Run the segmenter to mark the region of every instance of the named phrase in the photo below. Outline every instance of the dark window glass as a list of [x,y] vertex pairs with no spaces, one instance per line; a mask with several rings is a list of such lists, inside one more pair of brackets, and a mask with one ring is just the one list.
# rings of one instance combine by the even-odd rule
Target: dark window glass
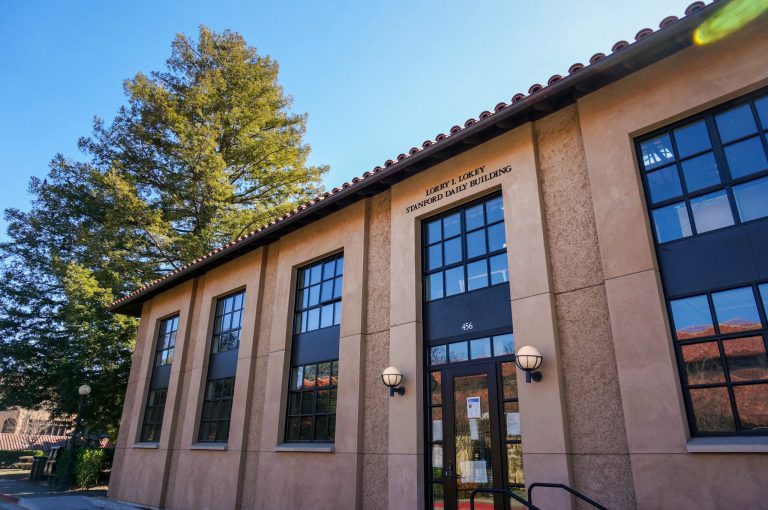
[[671,306],[677,340],[687,340],[697,338],[706,337],[714,335],[714,327],[708,301],[705,295],[671,301],[670,306]]
[[469,359],[468,345],[467,342],[456,342],[448,345],[449,356],[449,360],[451,363],[455,362],[464,361]]
[[239,348],[239,343],[244,297],[245,293],[242,291],[219,299],[217,304],[211,353],[217,353]]
[[[158,442],[161,432],[167,388],[152,387],[152,382],[156,376],[154,370],[150,382],[150,388],[145,406],[144,415],[140,436],[140,442]],[[177,315],[160,321],[154,360],[154,367],[160,367],[171,365],[174,357],[174,350],[178,326],[179,316]]]
[[659,202],[682,195],[682,189],[678,173],[677,166],[669,166],[664,168],[650,172],[647,177],[651,196],[654,202]]
[[724,151],[731,175],[734,178],[742,177],[768,169],[768,160],[765,155],[760,137],[753,137],[748,139],[725,147]]
[[470,359],[477,359],[506,356],[515,354],[514,339],[514,335],[511,333],[488,337],[484,337],[438,345],[430,346],[428,349],[429,364],[433,366],[466,361]]
[[339,255],[328,259],[321,261],[299,270],[297,281],[296,308],[294,326],[294,334],[300,334],[340,324],[340,306],[337,313],[337,304],[341,302],[343,279],[343,256]]
[[686,345],[681,347],[682,354],[689,385],[720,383],[724,383],[725,381],[723,366],[717,342],[705,342]]
[[641,152],[644,168],[647,170],[661,166],[669,162],[674,161],[675,158],[670,137],[667,133],[661,136],[641,143]]
[[720,334],[725,334],[760,329],[762,326],[755,301],[753,290],[750,286],[721,292],[713,293],[712,298],[720,332]]
[[677,146],[679,157],[686,157],[703,151],[711,148],[711,143],[707,127],[704,121],[699,121],[681,127],[674,130],[674,135]]
[[494,256],[490,258],[490,267],[491,285],[495,285],[500,283],[509,281],[509,277],[507,263],[507,253],[502,253],[502,254]]
[[764,177],[759,179],[747,182],[733,187],[738,213],[742,222],[744,222],[768,216],[768,177]]
[[153,389],[149,391],[143,421],[140,439],[143,442],[159,442],[160,438],[164,411],[167,394],[167,387],[160,389]]
[[235,377],[229,377],[220,379],[209,380],[206,385],[198,437],[198,442],[226,442],[228,437],[234,390]]
[[332,442],[335,437],[335,423],[338,377],[338,360],[330,360],[325,362],[293,367],[291,374],[288,397],[288,408],[286,428],[286,441],[295,442]]
[[450,296],[465,292],[464,271],[464,266],[459,266],[445,271],[445,295]]
[[[713,151],[705,154],[686,160],[681,163],[685,181],[689,192],[693,192],[702,189],[719,184],[721,179]],[[651,196],[656,200],[653,196],[653,185],[651,185]],[[676,168],[672,167],[673,171]]]
[[671,128],[665,128],[638,141],[637,150],[641,165],[647,200],[657,242],[664,243],[768,216],[768,200],[762,199],[768,188],[768,180],[762,181],[768,173],[767,133],[768,127],[762,120],[768,103],[768,96],[755,101],[745,100],[740,104],[700,115],[697,119]]
[[[503,202],[501,196],[497,195],[490,198],[483,199],[443,214],[438,218],[424,222],[423,246],[424,274],[424,299],[429,301],[507,282],[509,278],[505,251],[506,242],[503,218]],[[436,224],[442,227],[441,235],[437,235]]]
[[757,129],[749,104],[745,104],[736,107],[719,114],[715,116],[717,126],[722,142],[726,143],[745,136],[755,132]]
[[768,384],[753,384],[749,385],[738,386],[734,388],[734,393],[736,404],[740,419],[741,426],[747,430],[764,431],[768,426],[768,405],[766,405],[766,395],[768,395]]
[[691,236],[692,234],[691,226],[685,202],[680,202],[668,206],[653,210],[652,214],[656,231],[657,238],[660,242],[664,242]]
[[768,96],[765,96],[755,101],[755,105],[758,112],[758,114],[763,129],[768,129]]
[[467,283],[469,291],[489,286],[488,285],[488,261],[485,259],[484,259],[467,264]]
[[[766,331],[758,306],[757,294],[764,303],[764,290],[768,295],[768,283],[757,286],[742,287],[670,301],[671,314],[683,369],[696,433],[707,435],[760,430],[752,425],[763,408],[754,406],[762,391],[763,402],[768,402],[768,385],[754,383],[768,380],[768,359],[764,335]],[[714,311],[715,322],[710,311]],[[752,336],[742,336],[748,332]],[[738,395],[742,396],[741,404]]]
[[470,348],[471,358],[474,359],[486,358],[491,356],[491,347],[490,338],[481,338],[470,341]]
[[694,198],[690,200],[692,214],[697,229],[697,233],[701,233],[729,226],[734,224],[732,213],[727,194],[723,189],[712,193]]
[[156,347],[155,362],[155,366],[160,366],[172,364],[175,344],[178,327],[178,315],[160,322],[158,337]]

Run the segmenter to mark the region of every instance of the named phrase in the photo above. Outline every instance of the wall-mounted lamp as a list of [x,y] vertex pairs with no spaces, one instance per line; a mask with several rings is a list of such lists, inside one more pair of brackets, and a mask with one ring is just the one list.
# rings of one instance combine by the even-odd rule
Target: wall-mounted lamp
[[518,367],[526,373],[526,383],[530,383],[532,381],[539,382],[542,378],[542,374],[536,370],[540,367],[543,359],[540,352],[534,346],[523,346],[518,351],[515,357],[515,361]]
[[395,367],[391,366],[386,368],[382,374],[382,380],[386,386],[390,389],[390,397],[394,396],[396,393],[402,396],[405,392],[405,388],[400,385],[403,379],[403,374]]

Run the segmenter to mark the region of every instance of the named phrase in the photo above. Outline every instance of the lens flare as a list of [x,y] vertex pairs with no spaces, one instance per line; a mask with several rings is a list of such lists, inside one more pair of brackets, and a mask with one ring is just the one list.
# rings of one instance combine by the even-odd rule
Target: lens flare
[[768,10],[768,0],[734,0],[724,6],[705,21],[696,29],[693,36],[693,40],[695,44],[700,45],[708,44],[720,40],[738,30]]

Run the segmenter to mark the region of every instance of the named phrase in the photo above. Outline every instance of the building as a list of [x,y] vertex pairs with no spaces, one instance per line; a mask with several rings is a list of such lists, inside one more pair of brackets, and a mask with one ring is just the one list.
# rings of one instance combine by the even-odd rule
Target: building
[[67,440],[67,435],[71,430],[71,421],[67,419],[53,419],[48,411],[19,408],[0,411],[0,450],[42,450],[47,451],[54,446],[62,446]]
[[[642,29],[633,43],[618,42],[609,56],[600,54],[539,86],[440,135],[266,226],[115,302],[113,311],[141,317],[110,487],[110,496],[151,506],[177,509],[282,508],[466,508],[471,489],[492,486],[518,492],[533,482],[563,482],[611,509],[665,509],[768,508],[768,362],[766,355],[768,288],[768,22],[766,14],[716,43],[693,45],[693,31],[728,2],[695,3],[682,19],[667,17],[658,30]],[[514,355],[522,346],[534,346],[542,356],[539,382],[515,368]],[[534,503],[542,508],[584,508],[556,489],[536,488]],[[380,374],[391,365],[404,375],[401,394],[385,387]],[[483,509],[494,506],[486,494]]]

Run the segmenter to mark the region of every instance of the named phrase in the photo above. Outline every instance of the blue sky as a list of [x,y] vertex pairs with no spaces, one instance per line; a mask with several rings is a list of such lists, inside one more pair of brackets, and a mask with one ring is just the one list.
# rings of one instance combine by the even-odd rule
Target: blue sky
[[[599,1],[564,1],[524,2],[519,0],[354,2],[350,1],[230,1],[133,1],[129,2],[1,0],[0,5],[0,46],[3,50],[0,83],[0,208],[28,208],[27,184],[31,176],[45,176],[49,160],[57,153],[78,159],[77,138],[89,134],[94,115],[110,120],[123,102],[122,81],[139,71],[160,70],[169,54],[171,40],[178,31],[194,36],[200,23],[218,31],[228,28],[241,33],[262,54],[268,54],[280,63],[280,82],[294,99],[294,111],[309,113],[307,140],[313,148],[309,163],[331,165],[326,184],[332,188],[459,124],[536,83],[544,83],[553,74],[565,75],[572,62],[585,62],[597,51],[608,53],[616,40],[631,40],[641,27],[657,28],[660,20],[668,15],[681,16],[691,0]],[[5,239],[5,222],[0,219],[0,239]]]

